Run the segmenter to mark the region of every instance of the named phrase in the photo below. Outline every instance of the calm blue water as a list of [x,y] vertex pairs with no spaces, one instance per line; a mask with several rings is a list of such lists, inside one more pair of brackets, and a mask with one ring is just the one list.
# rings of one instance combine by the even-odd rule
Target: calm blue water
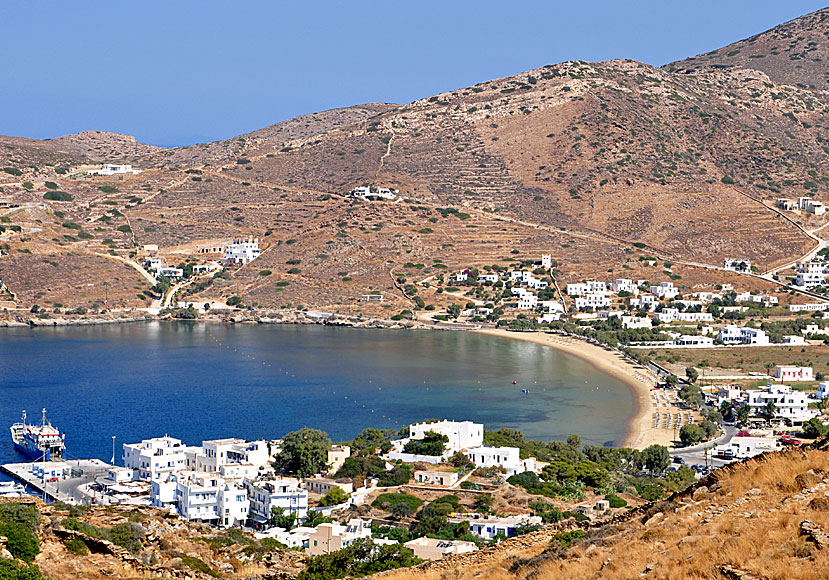
[[[55,426],[65,431],[69,456],[110,460],[113,434],[118,445],[168,433],[194,445],[205,439],[235,436],[251,439],[276,438],[303,426],[325,429],[335,441],[350,439],[365,427],[397,428],[427,418],[471,419],[492,428],[514,427],[529,437],[555,441],[575,432],[592,444],[620,444],[625,437],[628,423],[635,412],[635,398],[626,386],[574,357],[536,344],[469,333],[432,331],[405,332],[310,326],[270,326],[156,322],[142,324],[0,330],[0,463],[24,460],[13,448],[6,428],[26,409],[30,419],[39,419],[42,406]],[[520,392],[523,386],[532,390],[527,396]]]

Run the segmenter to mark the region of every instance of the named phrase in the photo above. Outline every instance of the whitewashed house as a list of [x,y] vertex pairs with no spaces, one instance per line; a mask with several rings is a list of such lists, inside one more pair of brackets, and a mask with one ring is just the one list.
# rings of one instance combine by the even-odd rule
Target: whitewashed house
[[786,366],[779,365],[774,367],[774,378],[781,382],[792,381],[810,381],[814,380],[812,367]]
[[526,460],[520,459],[520,449],[511,447],[496,447],[483,446],[467,450],[463,453],[478,467],[498,467],[502,468],[506,471],[507,477],[527,471],[534,471],[535,465],[535,460],[531,458]]
[[274,508],[281,508],[284,515],[295,514],[298,522],[303,522],[307,518],[308,506],[308,491],[300,487],[298,480],[291,478],[283,478],[263,481],[244,479],[243,484],[247,490],[250,501],[250,514],[253,521],[262,526],[268,527]]
[[679,293],[678,289],[674,287],[673,282],[662,282],[657,285],[650,286],[650,293],[661,299],[669,300],[675,298]]
[[606,295],[602,293],[592,293],[576,297],[574,300],[575,307],[580,310],[589,307],[595,310],[609,308],[611,304],[611,299]]
[[639,289],[637,285],[632,280],[628,279],[616,279],[611,285],[611,290],[616,293],[623,292],[628,292],[635,296],[639,294]]
[[236,265],[244,265],[249,263],[259,257],[261,253],[258,244],[258,239],[252,238],[241,238],[234,239],[232,243],[227,246],[224,259],[225,263]]
[[483,425],[469,421],[454,421],[445,420],[437,422],[413,424],[409,428],[409,439],[423,439],[427,431],[432,431],[447,436],[449,440],[446,446],[451,453],[475,447],[480,447],[483,443],[483,437],[484,429]]
[[776,408],[773,418],[789,420],[793,424],[800,424],[819,414],[818,410],[809,409],[808,406],[811,401],[805,393],[798,391],[793,391],[788,385],[774,385],[764,390],[746,390],[747,402],[753,415],[764,415],[767,403],[772,400]]
[[138,480],[150,481],[167,479],[170,474],[186,469],[186,460],[184,452],[185,447],[179,439],[166,436],[143,440],[139,443],[126,444],[122,445],[123,454],[122,459],[125,467],[133,470],[133,479]]
[[623,329],[638,329],[645,328],[649,329],[653,326],[650,318],[644,317],[626,316],[622,316],[621,320]]
[[674,345],[685,347],[713,347],[713,337],[708,336],[688,335],[683,335],[674,339]]

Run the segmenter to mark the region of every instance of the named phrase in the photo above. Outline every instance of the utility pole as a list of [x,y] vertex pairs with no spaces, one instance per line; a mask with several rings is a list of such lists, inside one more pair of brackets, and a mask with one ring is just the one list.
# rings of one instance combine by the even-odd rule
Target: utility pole
[[112,437],[112,454],[111,463],[114,467],[115,463],[115,443],[116,437],[114,434]]

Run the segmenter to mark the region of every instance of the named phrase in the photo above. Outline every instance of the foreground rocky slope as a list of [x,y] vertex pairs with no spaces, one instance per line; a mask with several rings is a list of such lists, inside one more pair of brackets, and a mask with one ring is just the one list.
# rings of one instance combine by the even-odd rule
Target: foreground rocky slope
[[[568,520],[476,552],[375,575],[394,580],[458,578],[527,579],[645,578],[774,579],[823,579],[829,556],[829,452],[825,441],[817,446],[768,454],[718,470],[696,484],[666,500],[638,506],[604,524],[592,525]],[[47,578],[121,578],[294,578],[304,567],[305,555],[236,531],[218,532],[204,525],[190,524],[154,508],[94,508],[87,510],[47,505],[32,499],[41,516],[37,531],[41,549],[33,561]]]
[[824,577],[829,555],[829,453],[822,447],[808,450],[796,449],[762,456],[715,472],[691,488],[666,500],[640,507],[611,523],[583,530],[581,537],[574,540],[567,527],[547,529],[474,554],[456,557],[410,569],[391,572],[381,575],[387,579],[485,578],[497,580],[516,579],[627,579],[631,578],[788,579],[816,579]]

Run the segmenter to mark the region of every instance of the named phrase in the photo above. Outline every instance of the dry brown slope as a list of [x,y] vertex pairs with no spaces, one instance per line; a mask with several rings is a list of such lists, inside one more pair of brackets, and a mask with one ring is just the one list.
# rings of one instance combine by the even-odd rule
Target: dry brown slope
[[385,579],[404,580],[434,580],[450,577],[458,580],[480,578],[499,580],[589,579],[626,580],[632,578],[694,578],[723,579],[736,578],[732,571],[748,574],[745,578],[781,579],[818,579],[824,577],[829,558],[828,544],[815,542],[814,536],[802,531],[802,523],[807,520],[824,532],[829,531],[829,500],[825,497],[829,488],[829,452],[815,449],[805,450],[795,449],[775,454],[769,454],[716,472],[698,485],[668,500],[639,508],[628,518],[585,530],[584,537],[568,548],[551,538],[557,531],[541,532],[534,537],[511,540],[494,549],[379,575]]
[[826,29],[829,24],[829,9],[825,8],[781,24],[771,29],[713,51],[665,65],[665,69],[682,73],[702,70],[735,67],[754,69],[764,72],[776,83],[793,85],[804,88],[826,90],[829,86],[829,76],[825,66],[829,59],[829,46],[826,41]]

